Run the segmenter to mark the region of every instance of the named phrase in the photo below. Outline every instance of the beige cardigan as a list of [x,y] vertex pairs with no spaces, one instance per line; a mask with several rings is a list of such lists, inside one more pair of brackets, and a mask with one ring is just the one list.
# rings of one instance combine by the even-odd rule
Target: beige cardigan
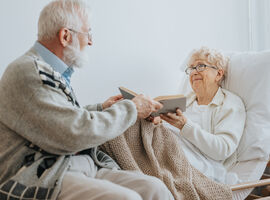
[[[53,71],[51,66],[44,62],[34,49],[31,50],[8,66],[0,82],[0,139],[1,143],[0,148],[0,192],[8,192],[3,189],[3,184],[10,180],[29,159],[36,160],[40,153],[26,146],[29,141],[35,145],[48,153],[56,155],[58,165],[54,179],[47,178],[43,183],[36,174],[30,175],[26,175],[22,174],[19,179],[22,185],[19,189],[25,186],[37,190],[36,186],[48,188],[48,183],[59,186],[53,191],[52,199],[56,198],[61,184],[61,177],[64,171],[68,166],[68,155],[72,155],[77,152],[97,146],[120,135],[132,125],[134,124],[137,118],[136,106],[132,101],[124,100],[103,111],[97,109],[101,107],[97,105],[87,106],[84,108],[77,106],[74,102],[75,97],[68,93],[65,83],[58,72]],[[34,151],[34,156],[26,157],[33,153]],[[18,193],[23,191],[16,190]]]

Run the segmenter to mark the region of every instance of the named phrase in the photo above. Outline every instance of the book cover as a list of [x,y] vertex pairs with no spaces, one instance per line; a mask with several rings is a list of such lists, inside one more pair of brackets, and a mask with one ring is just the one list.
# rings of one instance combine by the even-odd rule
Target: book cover
[[[183,95],[168,95],[166,96],[159,96],[154,98],[154,100],[159,101],[162,105],[163,103],[163,108],[151,114],[151,116],[155,117],[160,115],[161,114],[165,114],[169,112],[175,113],[177,108],[178,108],[183,112],[185,112],[186,108],[186,97]],[[133,99],[137,94],[134,92],[128,89],[123,87],[119,87],[119,89],[124,99]]]

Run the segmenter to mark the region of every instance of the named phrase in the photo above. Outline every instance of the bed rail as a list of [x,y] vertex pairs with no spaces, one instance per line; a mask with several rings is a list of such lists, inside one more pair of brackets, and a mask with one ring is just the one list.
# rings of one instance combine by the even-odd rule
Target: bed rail
[[263,179],[258,181],[248,182],[243,183],[230,186],[231,190],[233,191],[252,188],[263,186],[270,185],[270,178],[266,178],[268,179]]

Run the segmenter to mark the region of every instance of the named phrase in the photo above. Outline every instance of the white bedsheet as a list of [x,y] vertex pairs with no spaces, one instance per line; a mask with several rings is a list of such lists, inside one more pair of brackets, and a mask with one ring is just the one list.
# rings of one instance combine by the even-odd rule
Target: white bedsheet
[[[268,162],[268,160],[258,159],[252,159],[254,160],[247,161],[243,161],[236,164],[230,171],[230,172],[235,173],[238,175],[238,181],[236,182],[240,183],[254,181],[258,181],[261,177],[265,169]],[[233,200],[242,200],[246,198],[252,190],[253,189],[244,189],[246,190],[233,191]]]

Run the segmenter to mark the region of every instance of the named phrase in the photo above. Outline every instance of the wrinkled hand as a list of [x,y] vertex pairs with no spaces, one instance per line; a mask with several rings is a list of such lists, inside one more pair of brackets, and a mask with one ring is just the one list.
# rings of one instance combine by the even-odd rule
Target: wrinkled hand
[[177,108],[176,113],[172,113],[162,114],[160,115],[161,119],[165,120],[166,121],[170,124],[181,130],[186,123],[187,120],[186,117],[185,117],[180,109],[178,109]]
[[103,109],[109,108],[110,107],[117,102],[123,99],[123,97],[120,93],[119,95],[113,96],[106,100],[102,105]]
[[161,122],[162,124],[162,118],[161,120],[160,116],[154,117],[150,116],[146,118],[146,120],[151,122],[156,125],[160,124]]
[[132,100],[135,104],[136,105],[138,118],[143,118],[143,119],[148,117],[152,112],[155,112],[162,108],[163,106],[162,104],[154,100],[149,97],[143,96],[145,95],[140,94],[133,98]]

